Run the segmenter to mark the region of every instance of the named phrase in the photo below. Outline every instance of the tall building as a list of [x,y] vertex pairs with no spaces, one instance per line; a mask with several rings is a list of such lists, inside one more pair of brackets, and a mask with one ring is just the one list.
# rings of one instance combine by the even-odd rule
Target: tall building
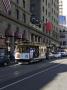
[[[32,21],[36,24],[35,20],[37,20],[41,23],[42,29],[42,30],[46,35],[50,36],[55,39],[58,40],[59,38],[58,24],[59,8],[59,0],[29,0],[31,1],[30,5],[31,3],[30,7],[31,5],[30,9],[32,14],[31,18],[32,16]],[[47,22],[49,22],[53,25],[52,26],[50,33],[48,30],[47,32],[46,26]],[[49,44],[49,38],[46,38],[45,40],[46,44],[48,42]],[[56,46],[57,42],[50,40],[50,42],[55,44]]]
[[65,49],[67,52],[67,27],[63,26],[59,26],[60,30],[59,29],[60,37],[60,48]]
[[[0,46],[0,48],[5,48],[7,52],[9,51],[14,52],[15,50],[19,50],[21,52],[27,52],[31,49],[29,48],[35,48],[36,50],[35,49],[36,53],[35,53],[37,57],[39,54],[40,47],[43,45],[45,49],[44,41],[44,37],[45,37],[41,29],[41,28],[38,27],[30,23],[30,19],[31,15],[30,10],[30,0],[8,0],[10,1],[10,5],[11,5],[9,8],[11,9],[7,10],[8,8],[8,4],[6,5],[6,2],[2,2],[5,1],[9,1],[7,0],[0,0],[0,43],[1,41]],[[4,7],[6,6],[6,8]],[[5,3],[5,6],[4,5]]]
[[[15,45],[25,40],[26,41],[30,40],[30,36],[28,35],[29,33],[28,32],[29,28],[28,25],[30,22],[30,16],[31,14],[29,10],[30,6],[30,0],[26,1],[28,0],[9,0],[10,1],[10,6],[8,6],[8,1],[7,3],[8,0],[6,1],[7,0],[0,0],[0,38],[1,36],[0,40],[3,42],[4,46],[2,45],[0,45],[0,48],[6,48],[10,47],[12,52],[13,50],[14,52],[15,46]],[[10,11],[9,9],[7,13],[7,9],[9,8],[10,8]]]
[[63,15],[63,0],[59,0],[59,28],[60,40],[59,38],[60,42],[60,48],[62,49],[66,49],[67,51],[67,34],[66,21],[66,16]]
[[61,0],[59,0],[59,15],[63,15],[63,1]]
[[[45,53],[47,45],[49,45],[49,43],[54,44],[59,45],[58,36],[57,31],[59,30],[57,29],[58,23],[58,0],[50,0],[52,1],[48,0],[0,0],[0,43],[1,41],[0,46],[0,48],[6,48],[8,52],[9,51],[14,52],[15,48],[21,52],[27,52],[31,49],[35,49],[35,57],[39,55],[40,53],[41,55],[41,52]],[[53,27],[50,33],[50,34],[49,36],[49,31],[47,34],[45,27],[44,29],[44,24],[48,22],[46,21],[50,21],[53,25]],[[10,4],[10,5],[5,3],[5,2],[2,1],[11,1],[10,2]],[[29,21],[32,20],[31,22]],[[7,2],[8,4],[9,2]]]
[[40,21],[41,15],[40,11],[41,13],[41,0],[30,0],[30,10],[32,14],[31,16],[33,20],[34,18]]
[[[58,7],[59,1],[57,0],[50,0],[52,1],[48,0],[41,0],[42,5],[41,8],[41,18],[44,23],[51,22],[53,26],[51,32],[51,36],[53,36],[53,38],[57,39],[58,37],[58,32],[57,34],[58,30],[58,23],[59,9],[59,5]],[[45,30],[45,34],[47,32],[45,28],[44,32]]]

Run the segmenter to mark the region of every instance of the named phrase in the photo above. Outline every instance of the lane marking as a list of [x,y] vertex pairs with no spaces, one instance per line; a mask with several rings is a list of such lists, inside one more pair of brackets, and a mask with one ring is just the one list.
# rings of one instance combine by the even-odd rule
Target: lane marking
[[35,74],[29,76],[17,81],[10,84],[6,85],[5,86],[0,88],[0,90],[2,90],[14,85],[19,83],[23,81],[31,78],[37,75],[48,71],[57,67],[61,65],[61,64],[57,65],[56,65],[52,67],[46,69],[40,72],[35,73]]

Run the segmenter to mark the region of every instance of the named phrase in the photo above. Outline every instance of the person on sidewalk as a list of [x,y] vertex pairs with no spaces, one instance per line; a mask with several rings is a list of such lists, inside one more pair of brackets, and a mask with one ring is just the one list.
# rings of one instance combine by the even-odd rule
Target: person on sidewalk
[[46,58],[46,60],[49,60],[49,50],[47,48],[46,54],[45,52]]

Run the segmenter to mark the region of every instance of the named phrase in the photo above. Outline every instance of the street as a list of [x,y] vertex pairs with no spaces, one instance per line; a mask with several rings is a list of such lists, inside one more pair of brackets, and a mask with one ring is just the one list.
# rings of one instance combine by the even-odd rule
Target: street
[[[0,90],[66,90],[67,86],[66,84],[67,82],[67,60],[65,59],[58,59],[60,60],[56,60],[49,63],[40,62],[40,63],[29,65],[19,65],[11,67],[7,67],[3,69],[0,69]],[[7,79],[9,78],[10,80]],[[50,65],[47,65],[48,64]]]

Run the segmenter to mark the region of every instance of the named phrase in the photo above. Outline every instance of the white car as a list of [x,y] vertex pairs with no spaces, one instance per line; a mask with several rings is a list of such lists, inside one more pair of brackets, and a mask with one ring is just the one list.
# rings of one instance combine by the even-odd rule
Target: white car
[[49,53],[49,57],[52,58],[54,57],[53,53]]
[[61,53],[59,52],[54,52],[53,55],[55,58],[60,58],[61,57]]
[[65,51],[63,51],[58,53],[62,53],[61,54],[62,57],[67,56],[67,52]]

